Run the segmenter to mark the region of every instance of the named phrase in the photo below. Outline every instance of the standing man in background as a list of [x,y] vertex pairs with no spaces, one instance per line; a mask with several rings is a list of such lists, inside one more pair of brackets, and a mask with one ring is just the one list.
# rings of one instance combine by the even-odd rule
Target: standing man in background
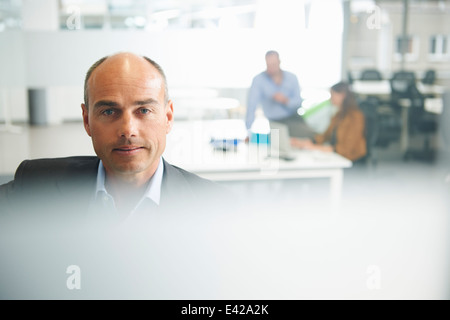
[[277,51],[268,51],[265,56],[266,64],[266,71],[262,72],[254,77],[249,93],[248,100],[246,119],[247,130],[250,130],[255,118],[255,112],[258,106],[261,105],[265,116],[270,122],[278,122],[288,126],[290,137],[314,138],[315,132],[309,127],[301,116],[297,112],[301,106],[302,100],[300,94],[300,88],[297,77],[292,73],[281,69],[279,55]]

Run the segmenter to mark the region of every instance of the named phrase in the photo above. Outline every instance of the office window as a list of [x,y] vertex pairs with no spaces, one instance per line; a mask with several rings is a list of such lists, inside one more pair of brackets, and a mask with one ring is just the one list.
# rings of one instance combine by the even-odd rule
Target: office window
[[20,0],[0,0],[0,32],[8,30],[20,29],[22,27],[22,23],[21,4]]
[[430,38],[429,49],[429,53],[428,57],[430,61],[436,61],[449,60],[450,58],[449,41],[450,43],[450,35],[446,35],[441,34],[437,35],[432,35]]
[[106,0],[79,1],[80,0],[60,0],[60,12],[59,21],[60,29],[64,30],[85,29],[102,29],[105,24],[105,17],[107,16],[108,8]]
[[150,2],[143,0],[134,1],[122,0],[60,0],[60,29],[64,30],[83,29],[105,29],[109,28],[116,29],[142,29],[146,27],[147,23],[147,18],[149,11],[149,6]]
[[143,0],[60,0],[60,29],[102,29],[106,28],[119,29],[138,29],[153,30],[176,29],[201,29],[210,28],[231,29],[242,28],[246,29],[255,27],[255,19],[257,8],[257,0],[242,0],[220,1],[213,3],[193,0],[189,1],[177,2],[162,0],[153,1]]
[[414,61],[418,60],[419,54],[419,38],[416,36],[407,35],[405,39],[403,36],[397,36],[395,46],[395,52],[394,57],[396,61],[402,61],[402,56],[403,48],[405,49],[404,54],[405,52],[405,61]]

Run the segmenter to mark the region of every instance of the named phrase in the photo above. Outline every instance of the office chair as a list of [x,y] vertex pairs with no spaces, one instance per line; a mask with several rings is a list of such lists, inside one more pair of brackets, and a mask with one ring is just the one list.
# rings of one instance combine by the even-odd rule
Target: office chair
[[[366,138],[367,144],[368,142],[367,149],[369,154],[373,151],[375,147],[386,148],[393,142],[399,140],[401,133],[401,120],[399,116],[391,110],[390,101],[385,101],[375,96],[369,96],[364,99],[358,101],[361,110],[365,116],[367,125]],[[371,154],[370,157],[376,163],[375,154]]]
[[[442,143],[443,152],[440,156],[444,156],[445,163],[450,164],[450,126],[448,125],[450,122],[450,89],[448,89],[442,94],[443,104],[443,108],[439,118],[439,122],[438,126]],[[447,176],[450,177],[450,174]]]
[[416,80],[416,77],[414,72],[406,71],[397,71],[399,72],[395,72],[390,80],[391,88],[394,93],[397,94],[408,97],[407,96],[409,95],[408,89],[409,91],[409,86],[415,84]]
[[360,110],[363,112],[365,120],[365,129],[366,147],[367,153],[364,158],[365,162],[369,162],[371,164],[376,165],[377,159],[375,149],[379,135],[379,129],[378,114],[377,110],[379,103],[378,99],[373,97],[369,97],[359,103]]
[[443,108],[439,124],[441,135],[443,139],[444,144],[449,148],[450,148],[450,126],[448,125],[450,122],[450,89],[449,89],[444,92],[444,93],[442,97],[443,101]]
[[[421,78],[421,83],[426,86],[431,86],[435,84],[436,80],[436,71],[431,69],[426,71],[424,76],[422,80]],[[433,98],[437,96],[433,93],[424,94],[425,98]]]
[[423,148],[421,149],[408,148],[404,155],[404,159],[408,160],[412,158],[422,160],[433,161],[435,157],[435,150],[430,147],[430,139],[432,134],[437,132],[438,124],[438,119],[436,115],[428,112],[425,109],[425,99],[415,85],[410,86],[409,91],[410,106],[408,110],[408,133],[410,137],[419,134],[424,134],[424,139]]
[[410,91],[412,86],[416,87],[415,86],[416,82],[416,78],[414,72],[404,71],[400,71],[393,74],[392,78],[390,79],[391,93],[391,106],[395,111],[400,112],[403,104],[410,102]]
[[435,70],[430,70],[432,69],[428,70],[427,70],[425,74],[423,79],[421,80],[423,84],[428,85],[433,85],[435,83],[436,79],[436,74]]
[[378,70],[374,69],[367,69],[362,71],[360,78],[361,81],[380,81],[382,80],[382,76],[380,72]]
[[[376,105],[377,115],[377,138],[375,143],[377,147],[388,147],[391,143],[400,140],[402,125],[401,114],[402,104],[409,103],[409,92],[408,92],[410,85],[415,83],[415,75],[411,72],[396,72],[390,80],[391,92],[390,98],[386,101],[376,97],[368,97],[369,101],[367,102]],[[381,76],[375,76],[380,80]],[[376,79],[373,76],[372,79]],[[375,70],[378,74],[380,73]]]
[[349,71],[347,72],[348,82],[349,84],[353,84],[354,83],[354,79],[353,75],[351,71]]

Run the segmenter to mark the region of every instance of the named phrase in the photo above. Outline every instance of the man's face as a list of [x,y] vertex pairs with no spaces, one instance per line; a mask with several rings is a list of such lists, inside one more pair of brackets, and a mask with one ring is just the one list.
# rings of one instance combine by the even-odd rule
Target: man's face
[[147,180],[152,176],[158,165],[160,157],[165,149],[166,135],[171,130],[173,119],[173,109],[172,102],[165,103],[164,88],[164,82],[158,71],[146,60],[131,54],[118,54],[107,59],[94,70],[88,82],[88,90],[89,106],[82,105],[84,125],[87,133],[91,136],[95,152],[102,161],[108,176],[128,178],[141,177]]
[[281,70],[280,67],[280,61],[277,55],[275,54],[271,54],[273,55],[268,55],[266,58],[266,68],[267,66],[266,72],[271,76],[276,74]]

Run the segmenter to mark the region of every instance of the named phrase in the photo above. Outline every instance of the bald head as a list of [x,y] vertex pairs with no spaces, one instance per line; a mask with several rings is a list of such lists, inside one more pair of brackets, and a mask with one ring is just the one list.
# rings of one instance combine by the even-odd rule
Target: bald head
[[[159,76],[160,85],[163,86],[165,103],[167,103],[169,99],[168,94],[168,89],[166,77],[162,68],[153,60],[145,56],[141,56],[128,52],[123,52],[108,56],[103,57],[93,64],[86,73],[84,85],[84,101],[87,108],[89,107],[89,90],[91,90],[96,83],[95,78],[100,75],[113,76],[110,72],[117,73],[127,73],[131,76],[134,71],[141,70],[144,68],[149,68],[155,70]],[[155,84],[158,79],[159,78],[155,77],[152,79],[147,79]]]

